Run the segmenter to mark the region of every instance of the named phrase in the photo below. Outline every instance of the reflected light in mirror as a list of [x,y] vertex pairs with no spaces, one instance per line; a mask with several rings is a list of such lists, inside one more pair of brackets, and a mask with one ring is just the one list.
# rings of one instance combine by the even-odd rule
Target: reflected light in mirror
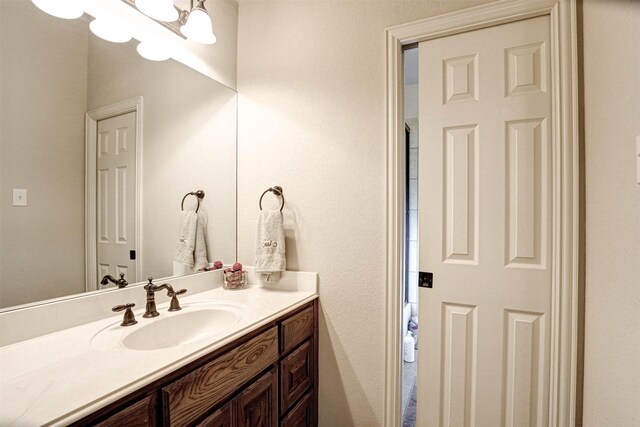
[[161,45],[156,43],[149,42],[145,42],[139,43],[136,49],[139,55],[146,59],[153,61],[164,61],[169,59],[170,55],[167,49]]
[[179,16],[178,12],[173,4],[173,0],[135,0],[135,4],[139,11],[152,18],[160,21],[171,22],[177,21]]
[[75,19],[80,18],[85,11],[80,7],[68,0],[32,0],[33,4],[46,13],[55,17],[65,19]]
[[105,40],[116,43],[125,43],[131,40],[132,37],[130,33],[123,29],[121,25],[111,20],[104,18],[97,18],[91,22],[89,26],[92,33]]
[[207,12],[202,5],[202,1],[201,3],[191,11],[188,17],[187,22],[180,30],[189,40],[204,44],[212,44],[216,42],[216,38],[212,30],[212,22]]

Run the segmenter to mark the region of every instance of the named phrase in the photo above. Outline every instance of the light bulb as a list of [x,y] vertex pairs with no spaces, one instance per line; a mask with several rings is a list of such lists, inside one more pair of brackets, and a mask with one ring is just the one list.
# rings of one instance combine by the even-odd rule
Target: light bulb
[[189,14],[186,24],[181,27],[181,32],[190,40],[204,44],[212,44],[216,42],[216,38],[212,30],[212,22],[207,12],[202,8],[196,7]]
[[136,7],[144,14],[158,21],[171,22],[177,21],[179,16],[178,12],[174,6],[173,0],[135,0]]
[[93,34],[105,40],[116,43],[127,43],[132,37],[130,33],[122,29],[122,26],[115,21],[103,18],[99,18],[92,21],[89,26]]
[[136,48],[139,55],[146,59],[153,61],[163,61],[169,59],[170,55],[167,49],[156,43],[148,42],[141,42]]
[[43,11],[55,17],[66,19],[76,19],[82,16],[84,13],[83,9],[68,0],[32,0],[33,4]]

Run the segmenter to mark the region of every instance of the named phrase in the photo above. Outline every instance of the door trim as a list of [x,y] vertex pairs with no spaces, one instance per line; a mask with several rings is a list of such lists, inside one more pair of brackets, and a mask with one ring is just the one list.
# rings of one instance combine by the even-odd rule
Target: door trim
[[549,15],[550,21],[553,125],[552,130],[552,253],[551,352],[549,408],[549,426],[574,426],[576,418],[578,345],[578,301],[580,240],[579,191],[578,76],[577,69],[577,20],[575,0],[502,0],[496,2],[388,28],[386,32],[387,194],[386,271],[385,399],[384,412],[384,425],[389,427],[401,425],[401,398],[402,338],[401,331],[402,273],[404,234],[403,216],[404,208],[404,140],[402,51],[404,46],[432,39],[544,15]]
[[98,284],[96,280],[97,263],[96,236],[96,192],[91,190],[96,188],[96,155],[97,131],[98,121],[136,111],[136,197],[135,210],[136,242],[135,246],[136,254],[136,276],[139,280],[142,276],[142,253],[143,249],[142,240],[142,160],[143,138],[143,97],[139,96],[90,111],[86,113],[85,154],[85,267],[86,291],[94,291],[98,289]]

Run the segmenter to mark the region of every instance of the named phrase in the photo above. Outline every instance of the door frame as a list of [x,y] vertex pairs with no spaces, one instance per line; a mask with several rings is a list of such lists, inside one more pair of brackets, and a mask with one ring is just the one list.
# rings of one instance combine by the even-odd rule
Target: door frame
[[404,140],[402,47],[424,41],[544,15],[550,16],[551,77],[553,122],[552,127],[552,253],[551,349],[549,412],[549,426],[575,426],[578,392],[578,310],[580,238],[579,180],[580,164],[579,160],[577,30],[576,0],[501,0],[495,2],[388,28],[386,34],[387,181],[386,280],[385,389],[384,425],[389,427],[401,425],[401,387],[402,351],[401,320],[403,247],[404,243],[404,163],[405,157]]
[[142,252],[143,248],[142,241],[142,160],[143,138],[143,97],[139,96],[86,112],[85,153],[85,263],[86,291],[94,291],[98,289],[98,284],[96,280],[97,262],[97,250],[96,231],[97,227],[96,208],[96,194],[95,190],[97,183],[97,152],[96,148],[98,121],[136,111],[136,195],[135,212],[136,242],[135,246],[136,256],[136,276],[139,280],[142,276]]

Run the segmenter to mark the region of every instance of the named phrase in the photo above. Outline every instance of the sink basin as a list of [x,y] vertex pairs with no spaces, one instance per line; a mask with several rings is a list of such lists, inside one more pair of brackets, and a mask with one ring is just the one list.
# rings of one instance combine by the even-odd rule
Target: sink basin
[[152,319],[142,318],[141,313],[136,313],[138,324],[134,326],[122,327],[118,324],[104,329],[95,335],[92,341],[93,346],[99,348],[111,348],[119,346],[134,350],[155,350],[179,346],[219,335],[227,331],[238,323],[242,312],[241,307],[236,305],[214,302],[216,303],[200,303],[184,304],[182,310],[177,312],[169,312],[165,309],[158,309],[160,316]]

